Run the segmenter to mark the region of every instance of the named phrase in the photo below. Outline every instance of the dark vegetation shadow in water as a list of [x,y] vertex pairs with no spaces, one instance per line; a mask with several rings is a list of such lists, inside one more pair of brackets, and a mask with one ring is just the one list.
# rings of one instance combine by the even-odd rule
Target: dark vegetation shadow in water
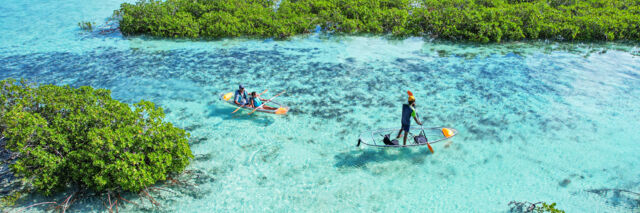
[[596,189],[586,190],[588,192],[593,193],[606,198],[607,202],[608,203],[616,207],[621,206],[632,209],[640,209],[640,193],[627,190],[623,189],[607,188],[600,189]]
[[276,120],[268,115],[263,115],[260,113],[255,113],[251,115],[247,115],[250,111],[246,109],[241,109],[235,113],[231,113],[237,108],[229,106],[222,106],[219,104],[215,104],[213,105],[209,105],[208,108],[209,111],[208,114],[209,117],[221,117],[224,121],[231,120],[244,120],[253,122],[267,126],[271,125]]
[[[100,48],[80,54],[61,52],[33,53],[20,55],[0,56],[0,79],[8,77],[18,78],[25,77],[42,83],[67,84],[74,86],[88,85],[101,88],[110,88],[116,94],[125,94],[123,102],[133,103],[139,98],[161,102],[168,99],[174,99],[198,102],[197,89],[166,93],[174,88],[162,84],[158,90],[132,89],[138,86],[145,88],[147,84],[166,79],[189,82],[199,86],[222,84],[226,85],[233,84],[227,76],[240,75],[247,72],[255,72],[255,85],[269,84],[273,88],[287,89],[287,94],[295,94],[300,98],[285,100],[288,105],[293,106],[290,115],[306,114],[319,119],[343,121],[350,126],[361,126],[365,124],[341,115],[354,113],[350,97],[355,94],[364,103],[376,103],[379,97],[377,92],[368,93],[363,91],[382,91],[404,79],[392,75],[387,79],[376,78],[371,72],[398,73],[418,79],[460,79],[460,73],[468,73],[478,81],[455,81],[451,83],[425,87],[421,89],[428,96],[450,91],[462,91],[449,98],[465,108],[448,108],[452,111],[472,113],[451,113],[446,116],[432,115],[425,119],[436,122],[443,121],[464,120],[465,131],[481,140],[502,141],[504,137],[494,137],[497,129],[504,129],[513,126],[513,122],[502,116],[487,114],[487,107],[477,107],[467,104],[477,101],[501,106],[524,122],[535,122],[543,129],[556,129],[562,133],[561,126],[573,127],[579,119],[565,119],[537,114],[530,110],[534,106],[546,105],[544,101],[520,101],[514,94],[527,93],[550,93],[562,97],[570,85],[557,87],[566,83],[563,78],[552,78],[542,82],[539,75],[550,71],[562,74],[561,67],[552,67],[539,73],[526,66],[521,58],[490,53],[488,59],[495,61],[500,69],[484,66],[485,59],[466,60],[464,66],[457,62],[449,63],[449,59],[459,59],[452,53],[463,52],[479,47],[481,55],[493,51],[492,45],[455,46],[435,42],[427,45],[435,49],[417,54],[433,55],[438,50],[445,51],[446,47],[456,47],[443,53],[443,59],[426,61],[419,57],[398,58],[379,70],[363,64],[353,57],[345,62],[317,62],[310,60],[323,54],[318,48],[295,48],[285,47],[274,50],[251,50],[244,47],[223,49],[216,51],[171,50],[161,51],[135,50],[123,50],[107,47]],[[246,116],[247,111],[230,114],[236,108],[214,101],[207,105],[208,110],[205,115],[221,117],[226,122],[231,119],[248,120],[266,125],[273,124],[274,115],[258,114]],[[344,89],[356,91],[352,94],[334,93],[326,86],[332,82]],[[389,98],[380,105],[389,108],[397,107]],[[569,111],[566,117],[577,118],[579,114]],[[311,107],[328,102],[333,104],[323,107]],[[305,84],[289,84],[292,79]],[[354,77],[363,78],[356,82],[348,80]],[[531,48],[531,54],[544,47]],[[514,75],[523,80],[514,83]],[[506,72],[502,70],[522,70],[519,72]],[[187,128],[196,130],[199,126],[194,125]],[[316,94],[333,94],[330,96],[320,96]],[[270,69],[273,65],[283,69]],[[477,71],[468,67],[480,67]],[[140,78],[149,80],[141,83]]]
[[[117,212],[121,210],[139,212],[172,212],[176,211],[166,207],[185,198],[196,199],[202,199],[207,194],[211,193],[210,189],[203,188],[198,186],[216,181],[214,177],[217,171],[198,169],[189,169],[179,174],[170,176],[167,180],[158,183],[145,189],[149,193],[149,197],[146,197],[144,192],[137,193],[129,192],[97,192],[89,190],[67,188],[65,192],[57,193],[51,196],[44,196],[38,193],[29,193],[23,198],[19,199],[15,206],[7,212],[14,212],[31,211],[35,210],[42,211],[63,212],[62,205],[66,202],[68,202],[66,209],[72,212],[103,211],[106,212]],[[118,205],[115,205],[117,200]]]
[[[124,102],[133,103],[140,98],[160,102],[171,99],[192,102],[200,102],[202,92],[197,86],[220,85],[231,85],[235,83],[228,76],[241,75],[247,72],[255,72],[254,84],[286,89],[288,94],[295,94],[298,98],[281,97],[291,108],[290,116],[303,114],[324,120],[335,120],[350,126],[368,125],[344,115],[352,115],[355,111],[350,99],[354,94],[362,103],[380,103],[380,106],[364,106],[394,108],[402,99],[385,98],[381,103],[378,91],[388,90],[390,85],[405,81],[399,74],[416,79],[449,79],[449,83],[415,88],[434,98],[449,91],[452,95],[447,99],[449,110],[457,113],[429,114],[423,119],[439,123],[460,120],[465,122],[455,126],[465,126],[461,131],[468,132],[478,140],[485,140],[500,143],[512,136],[498,137],[496,130],[513,127],[516,122],[537,125],[539,129],[554,129],[558,132],[574,129],[584,116],[569,110],[564,117],[546,116],[533,111],[534,107],[548,105],[546,100],[531,98],[522,101],[517,94],[553,94],[559,100],[567,94],[572,94],[571,77],[557,78],[565,72],[562,66],[547,66],[555,63],[544,64],[545,69],[539,70],[528,66],[523,58],[494,52],[493,45],[456,45],[434,42],[424,46],[433,50],[422,50],[416,56],[400,57],[380,69],[354,58],[349,58],[343,62],[320,62],[311,60],[323,55],[323,50],[316,48],[297,48],[282,46],[272,50],[252,50],[242,46],[212,51],[174,50],[156,51],[144,49],[138,50],[124,50],[108,47],[99,48],[79,54],[63,52],[32,53],[20,55],[0,56],[0,79],[8,77],[19,78],[24,77],[41,83],[68,84],[75,86],[88,85],[101,88],[111,88],[115,95],[120,93]],[[273,124],[274,115],[260,114],[246,116],[246,112],[230,113],[236,108],[214,101],[207,106],[206,116],[217,116],[227,122],[231,119],[248,120],[266,125]],[[152,88],[146,85],[166,79],[188,82],[196,86],[190,89],[186,87],[176,92],[172,85],[160,83],[152,90],[132,88]],[[514,115],[517,119],[486,113],[494,109],[468,104],[476,102],[488,103]],[[548,48],[555,49],[551,43],[540,47],[533,46],[528,54],[539,54],[540,49]],[[477,51],[477,55],[460,63],[461,56],[454,55]],[[434,56],[439,49],[443,57],[433,61],[423,60],[422,55]],[[332,84],[355,93],[333,93]],[[475,81],[461,80],[460,72],[474,77]],[[514,49],[525,49],[520,47],[532,47],[524,43],[514,43]],[[377,78],[375,73],[385,73],[389,78]],[[485,66],[487,59],[498,66]],[[322,107],[313,107],[328,102],[333,104]],[[628,76],[639,76],[632,71],[628,71]],[[293,79],[305,84],[290,84]],[[195,130],[199,125],[186,127]],[[483,54],[489,54],[485,60],[481,58]],[[333,94],[329,96],[320,96],[316,94]],[[556,73],[550,77],[544,73]],[[351,82],[352,77],[361,79]],[[632,91],[634,87],[628,86],[627,90]],[[188,119],[189,114],[185,112],[184,118]],[[561,48],[552,51],[566,51]],[[590,49],[576,48],[577,51]],[[523,135],[512,135],[517,138]]]
[[437,55],[439,57],[458,57],[466,59],[483,58],[489,57],[493,55],[514,56],[520,56],[522,57],[534,55],[538,53],[551,54],[555,52],[564,52],[582,56],[586,58],[592,55],[605,54],[609,51],[617,51],[629,53],[635,56],[640,56],[640,51],[636,49],[640,44],[639,42],[625,41],[613,42],[595,41],[586,43],[578,42],[559,42],[553,41],[535,40],[482,44],[465,41],[452,41],[435,39],[429,41],[428,51],[423,54]]
[[[420,164],[424,163],[424,159],[428,158],[431,154],[428,149],[424,148],[364,148],[364,150],[353,150],[348,152],[340,153],[334,156],[335,161],[334,167],[362,167],[372,163],[379,163],[393,161],[397,161],[412,160],[416,164]],[[389,150],[391,149],[397,150],[398,151]]]

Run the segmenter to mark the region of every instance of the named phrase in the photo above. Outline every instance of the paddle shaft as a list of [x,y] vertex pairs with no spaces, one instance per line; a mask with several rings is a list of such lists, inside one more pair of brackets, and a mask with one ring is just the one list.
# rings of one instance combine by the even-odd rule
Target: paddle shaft
[[[232,114],[238,111],[238,110],[242,108],[247,104],[245,104],[239,107],[235,110],[232,112]],[[269,89],[265,89],[262,93],[259,94],[261,95],[267,92],[268,90]]]
[[[428,147],[428,148],[433,155],[434,151],[432,147],[430,145],[428,141],[426,143]],[[420,124],[422,133],[424,133],[424,128],[422,124]],[[426,138],[426,135],[425,136]]]

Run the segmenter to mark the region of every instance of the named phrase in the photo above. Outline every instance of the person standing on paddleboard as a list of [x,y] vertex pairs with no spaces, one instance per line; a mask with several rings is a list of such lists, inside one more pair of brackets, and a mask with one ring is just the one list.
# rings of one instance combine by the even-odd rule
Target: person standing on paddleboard
[[407,104],[403,104],[402,109],[402,117],[401,119],[402,127],[398,133],[397,137],[395,138],[399,139],[402,135],[403,130],[404,131],[404,135],[403,146],[406,145],[407,138],[410,130],[411,120],[411,116],[419,125],[423,124],[418,120],[415,108],[415,98],[411,92],[407,91],[408,95],[409,95]]

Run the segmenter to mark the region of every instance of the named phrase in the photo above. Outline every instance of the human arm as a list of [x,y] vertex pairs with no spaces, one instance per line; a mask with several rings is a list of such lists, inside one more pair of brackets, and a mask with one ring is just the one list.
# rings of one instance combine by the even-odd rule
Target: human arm
[[237,105],[241,105],[238,100],[240,100],[238,99],[242,97],[240,95],[236,90],[236,93],[234,95],[234,103]]
[[416,122],[417,123],[420,125],[422,125],[422,124],[418,119],[417,117],[414,117],[414,119]]
[[419,125],[423,125],[422,124],[419,120],[417,116],[417,113],[414,111],[413,110],[412,117],[414,118],[415,122],[419,124]]

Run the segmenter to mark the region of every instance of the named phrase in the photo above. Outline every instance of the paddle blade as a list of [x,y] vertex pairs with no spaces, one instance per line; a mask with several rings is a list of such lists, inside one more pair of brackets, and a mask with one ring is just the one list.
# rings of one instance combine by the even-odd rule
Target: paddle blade
[[407,93],[409,96],[413,96],[413,93],[411,91],[407,91]]
[[226,101],[229,101],[233,95],[233,93],[228,93],[224,95],[223,95],[222,99]]
[[230,114],[232,114],[236,112],[244,106],[244,105],[239,107]]
[[269,90],[267,89],[266,89],[261,93],[258,95],[263,95],[264,94]]
[[428,148],[433,155],[434,151],[432,147],[431,147],[429,143],[427,143]]
[[275,112],[275,114],[280,114],[282,115],[287,113],[288,112],[288,108],[285,108],[282,107],[278,108]]

